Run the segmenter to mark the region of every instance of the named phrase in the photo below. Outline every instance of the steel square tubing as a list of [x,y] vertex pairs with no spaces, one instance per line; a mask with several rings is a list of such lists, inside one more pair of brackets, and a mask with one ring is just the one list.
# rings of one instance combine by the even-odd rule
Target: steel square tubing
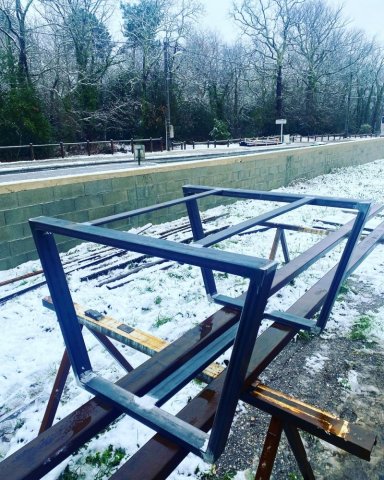
[[325,328],[326,324],[342,283],[346,276],[346,272],[349,261],[356,244],[359,238],[367,217],[370,206],[369,204],[362,204],[358,213],[357,214],[352,230],[337,266],[333,280],[329,289],[329,293],[326,298],[317,321],[317,327],[322,330]]
[[[124,480],[128,478],[139,478],[143,480],[161,480],[167,478],[188,453],[173,443],[168,441],[159,435],[155,435],[112,476],[109,480]],[[245,383],[249,385],[256,380],[261,373],[296,334],[298,330],[293,328],[279,325],[275,323],[259,336],[255,345],[248,370]],[[204,390],[179,412],[178,416],[206,431],[210,430],[225,376],[225,370],[219,377],[211,382]],[[308,318],[314,314],[325,298],[333,277],[330,271],[297,301],[289,310],[290,313]],[[357,247],[353,253],[347,269],[348,276],[354,271],[384,236],[384,221],[375,231],[375,235],[368,235]],[[361,457],[361,451],[352,446],[346,450]],[[242,400],[247,401],[249,397],[249,393],[245,387]],[[347,448],[341,441],[340,448]],[[151,457],[150,462],[144,460]]]
[[195,242],[196,243],[206,247],[213,245],[245,230],[268,220],[276,217],[307,204],[311,204],[313,197],[304,197],[295,201],[259,215],[259,216],[246,220],[240,223],[227,228],[224,230],[215,234],[208,235],[201,239]]
[[161,406],[178,391],[191,380],[196,377],[198,373],[212,363],[220,354],[225,352],[233,343],[237,331],[238,326],[237,323],[211,342],[204,351],[199,352],[184,363],[176,370],[147,393],[156,400],[156,405]]
[[[298,300],[287,310],[288,313],[292,313],[300,316],[304,316],[308,318],[312,317],[318,310],[326,298],[338,267],[336,266],[329,271]],[[371,234],[367,235],[357,246],[353,252],[349,261],[346,271],[346,276],[349,276],[363,261],[380,242],[384,237],[384,222],[383,222],[377,226]]]
[[[249,360],[262,318],[273,276],[276,269],[275,263],[250,257],[247,263],[242,257],[239,265],[230,260],[238,260],[239,255],[229,255],[221,251],[218,259],[206,258],[207,250],[181,245],[155,239],[145,239],[144,244],[138,241],[135,235],[109,231],[87,225],[78,225],[74,228],[68,221],[40,218],[30,221],[30,223],[67,349],[75,375],[84,388],[107,399],[141,422],[187,447],[195,453],[210,461],[214,461],[221,453],[225,446]],[[186,261],[191,264],[203,267],[207,265],[212,268],[237,274],[246,272],[246,276],[250,278],[249,286],[241,316],[223,395],[219,405],[220,423],[216,421],[207,445],[208,437],[198,429],[182,422],[153,405],[149,406],[138,397],[117,385],[107,381],[93,373],[73,304],[63,268],[52,233],[58,233],[101,243],[146,253],[142,248],[150,246],[153,254],[173,260]],[[210,351],[201,351],[200,365],[196,365],[194,372],[185,371],[178,384],[185,384],[191,377],[192,373],[196,373],[207,365],[233,341],[231,337]],[[168,369],[168,374],[177,369],[180,365],[176,361]],[[160,376],[156,381],[161,381],[165,376]],[[162,390],[167,385],[163,383]],[[162,394],[167,396],[169,391]]]
[[[288,203],[297,201],[307,196],[304,195],[283,193],[277,192],[240,189],[221,188],[212,194],[235,198],[250,199],[266,201],[271,201]],[[359,205],[370,203],[359,199],[349,199],[333,197],[311,195],[312,200],[309,204],[316,206],[326,206],[338,208],[354,209],[359,210]],[[215,187],[194,185],[185,185],[183,188],[183,192],[185,196],[211,191],[215,189]]]
[[[305,197],[288,204],[280,207],[238,224],[227,228],[220,232],[206,236],[204,234],[200,215],[196,198],[187,203],[187,209],[190,221],[194,239],[196,244],[206,247],[213,245],[230,237],[261,223],[306,204],[310,203],[311,199],[310,197]],[[202,268],[202,275],[207,294],[214,298],[217,292],[216,285],[212,270],[206,268]]]
[[154,205],[137,209],[130,211],[117,214],[97,219],[92,221],[86,222],[87,224],[96,226],[105,224],[148,213],[152,212],[156,210],[171,207],[177,205],[181,203],[187,203],[195,199],[203,198],[218,193],[220,189],[213,187],[210,191],[206,191],[192,195],[186,200],[185,197],[180,198]]
[[[258,332],[265,306],[268,292],[273,278],[274,269],[272,267],[265,275],[261,283],[251,278],[249,287],[240,320],[239,326],[227,372],[215,419],[210,436],[193,426],[168,413],[148,404],[149,396],[142,400],[136,396],[120,387],[95,375],[88,379],[79,380],[88,391],[102,396],[144,424],[156,430],[168,438],[175,441],[209,462],[214,462],[224,450],[251,356]],[[207,359],[203,357],[204,367],[208,364]],[[163,384],[161,391],[165,388]],[[154,404],[156,399],[152,399]]]
[[[297,195],[290,195],[257,191],[230,189],[222,189],[217,195],[263,200],[292,202],[287,205],[258,216],[254,218],[228,228],[221,232],[204,237],[201,220],[197,206],[197,201],[191,202],[187,208],[191,225],[196,243],[206,246],[212,245],[270,219],[306,204],[330,206],[340,208],[353,208],[359,210],[340,261],[328,295],[318,320],[318,327],[322,330],[325,326],[339,289],[345,275],[345,271],[351,254],[359,237],[367,216],[370,205],[369,202],[321,197],[304,197]],[[217,290],[212,272],[207,269],[201,269],[207,293],[213,298],[217,295]],[[186,198],[193,193],[201,191],[208,187],[189,186],[183,186],[183,191]],[[216,302],[223,303],[224,297],[217,297]],[[283,246],[285,256],[287,254],[285,242]]]
[[[330,233],[319,242],[292,260],[281,268],[277,270],[271,289],[271,295],[277,292],[293,279],[331,250],[349,235],[355,222],[355,219],[342,226],[340,229]],[[372,206],[368,213],[367,219],[371,218],[384,209],[384,205],[377,204]]]
[[[0,464],[2,473],[7,480],[37,480],[47,473],[121,415],[121,410],[111,407],[99,398],[93,398],[14,453]],[[157,434],[146,444],[111,478],[115,479],[138,478],[145,480],[152,478],[159,480],[168,476],[185,457],[189,453],[161,436]],[[253,355],[248,371],[251,376],[253,368],[257,369],[256,376],[252,375],[253,381],[260,371],[265,368],[294,336],[297,330],[275,324],[261,334],[256,343],[255,348],[257,355]],[[177,415],[181,418],[206,431],[211,427],[225,373],[208,386]],[[309,318],[318,308],[317,303],[324,299],[332,279],[326,278],[322,285],[317,284],[291,307],[292,313]],[[371,234],[359,244],[353,254],[348,267],[349,275],[384,237],[384,223],[380,231],[375,230],[375,235]],[[238,320],[240,312],[223,308],[207,319],[207,331],[215,327],[216,322],[231,318],[232,324]],[[142,387],[144,375],[140,375],[133,381],[135,370],[117,382],[125,388],[136,393]],[[199,337],[205,323],[195,329],[195,334]],[[179,343],[194,333],[189,331]],[[377,213],[383,206],[376,206]]]
[[[186,205],[189,218],[194,241],[196,242],[204,238],[205,234],[203,228],[199,210],[197,202],[197,199],[193,199],[186,204]],[[216,285],[213,273],[211,269],[202,268],[201,271],[206,293],[212,297],[217,293]]]
[[[72,302],[65,279],[61,281],[59,294],[56,296],[57,278],[57,273],[61,267],[60,261],[55,250],[55,246],[52,235],[41,232],[48,229],[57,233],[66,234],[73,232],[75,237],[90,240],[95,240],[94,236],[89,236],[89,230],[104,233],[103,241],[109,244],[106,238],[120,237],[134,239],[135,246],[138,240],[145,243],[139,244],[139,248],[146,248],[154,244],[166,246],[166,250],[155,252],[159,254],[163,253],[170,259],[176,250],[180,254],[180,246],[184,254],[179,259],[201,267],[208,252],[215,255],[214,262],[209,263],[212,268],[218,267],[219,271],[237,272],[245,276],[253,274],[258,277],[268,270],[273,263],[265,260],[258,260],[249,256],[254,266],[248,265],[243,256],[221,252],[211,252],[206,249],[196,249],[192,247],[157,239],[143,238],[137,239],[135,235],[79,224],[74,228],[70,222],[52,219],[46,219],[46,224],[42,218],[31,221],[31,226],[46,273],[53,299],[59,318],[66,328],[69,345],[74,347],[78,350],[84,351],[80,346],[84,343],[80,333],[76,338],[78,343],[73,344],[75,340],[72,329],[72,324],[76,318]],[[203,349],[214,338],[232,325],[230,324],[224,324],[218,329],[210,327],[206,332],[202,331],[199,335],[199,341],[188,353],[187,357],[179,353],[177,363],[174,354],[176,347],[167,349],[168,355],[162,353],[159,359],[158,366],[151,365],[151,374],[157,373],[157,378],[154,374],[152,383],[146,384],[146,391],[150,389],[160,380],[168,375],[197,351]],[[87,356],[76,362],[78,372],[82,372],[90,369],[89,360]],[[61,305],[63,309],[57,310],[57,305]],[[230,261],[237,260],[238,266]],[[63,298],[67,298],[68,302],[63,302]],[[88,232],[84,237],[83,232]],[[72,227],[64,227],[68,224]],[[123,246],[127,247],[126,241]],[[143,390],[141,394],[147,393]],[[71,325],[67,325],[68,320]]]
[[41,216],[30,220],[30,225],[33,232],[53,233],[114,247],[133,251],[175,261],[246,277],[262,277],[262,271],[269,269],[272,261],[233,253],[202,248],[197,248],[192,245],[188,245],[155,238],[141,236],[129,233],[112,230],[87,224],[76,223],[65,220]]
[[[188,208],[192,230],[195,238],[201,238],[195,242],[203,246],[208,246],[212,245],[270,219],[304,205],[312,203],[313,197],[304,197],[291,203],[235,225],[215,234],[209,235],[203,238],[203,230],[196,200],[191,203]],[[357,206],[358,211],[346,245],[344,249],[326,299],[320,313],[317,323],[317,327],[322,331],[325,327],[329,316],[342,282],[344,278],[347,265],[353,250],[358,240],[363,227],[371,204],[367,202],[362,202]],[[202,273],[207,293],[215,300],[219,303],[225,304],[225,297],[216,296],[217,290],[212,272],[207,269],[202,269]],[[229,299],[228,304],[234,305]]]

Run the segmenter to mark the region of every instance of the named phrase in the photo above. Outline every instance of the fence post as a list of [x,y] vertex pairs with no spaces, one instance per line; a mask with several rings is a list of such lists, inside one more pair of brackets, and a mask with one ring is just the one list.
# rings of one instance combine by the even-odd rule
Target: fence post
[[210,141],[208,139],[207,143],[207,147],[208,149],[210,145]]
[[161,152],[163,152],[163,139],[164,138],[160,137],[160,144]]
[[134,151],[134,141],[132,136],[131,141],[131,152],[133,155]]
[[113,139],[110,140],[111,150],[111,154],[114,155],[114,144]]
[[86,146],[88,155],[89,157],[91,153],[90,152],[90,144],[89,140],[86,140]]
[[153,152],[153,140],[151,136],[150,138],[150,150],[152,154]]
[[195,142],[193,139],[192,143],[193,151],[195,148]]
[[31,143],[29,144],[30,152],[30,158],[31,160],[35,160],[34,151],[33,144]]
[[60,146],[61,156],[63,159],[65,155],[64,154],[64,149],[63,142],[60,142]]
[[229,139],[227,142],[227,146],[229,149],[230,144]]

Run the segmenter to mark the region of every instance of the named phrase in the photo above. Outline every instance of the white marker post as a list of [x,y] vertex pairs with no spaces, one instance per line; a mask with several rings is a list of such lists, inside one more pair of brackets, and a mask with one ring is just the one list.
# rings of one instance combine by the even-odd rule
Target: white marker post
[[283,125],[287,123],[287,120],[285,119],[278,119],[274,122],[278,125],[280,124],[281,126],[281,130],[280,135],[281,139],[281,143],[283,143]]
[[384,136],[384,114],[381,118],[381,130],[380,135],[383,136]]

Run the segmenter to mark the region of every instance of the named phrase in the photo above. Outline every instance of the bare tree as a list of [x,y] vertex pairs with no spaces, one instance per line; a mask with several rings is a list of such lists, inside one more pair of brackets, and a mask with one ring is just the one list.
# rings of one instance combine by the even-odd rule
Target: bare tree
[[20,0],[15,0],[14,2],[10,0],[1,0],[0,5],[0,32],[2,32],[5,37],[8,52],[10,52],[14,49],[18,58],[17,67],[17,77],[19,82],[30,84],[30,76],[28,58],[28,37],[26,21],[26,17],[33,2],[33,0],[28,0],[24,7]]
[[282,117],[284,108],[283,99],[283,69],[287,60],[287,54],[292,41],[293,29],[297,22],[298,8],[305,0],[242,0],[241,3],[235,2],[233,6],[233,16],[235,20],[240,26],[244,34],[248,36],[251,41],[253,50],[264,59],[264,65],[274,71],[275,81],[275,99],[276,103],[275,107],[277,117]]
[[41,0],[44,8],[42,13],[48,24],[48,33],[51,37],[56,67],[54,73],[50,75],[52,96],[61,102],[67,119],[81,136],[92,137],[94,129],[98,130],[101,126],[100,117],[97,113],[103,103],[103,81],[108,71],[115,62],[114,45],[105,23],[111,13],[110,6],[107,0]]

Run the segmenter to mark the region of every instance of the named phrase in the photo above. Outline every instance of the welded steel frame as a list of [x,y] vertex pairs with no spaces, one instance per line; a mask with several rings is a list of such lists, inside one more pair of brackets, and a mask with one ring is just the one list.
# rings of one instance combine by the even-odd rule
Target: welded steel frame
[[[285,312],[264,312],[277,264],[263,259],[207,248],[230,237],[304,205],[317,205],[356,210],[357,215],[331,284],[316,325],[318,331],[324,328],[338,291],[346,272],[351,255],[359,237],[371,204],[356,200],[286,194],[250,190],[228,189],[187,185],[183,187],[184,197],[157,205],[115,215],[82,224],[44,217],[32,219],[30,223],[72,366],[78,381],[83,388],[108,400],[135,418],[208,461],[213,461],[223,452],[262,318],[267,318],[298,328],[314,329],[314,322]],[[173,364],[159,376],[143,396],[138,396],[119,387],[97,375],[92,369],[54,237],[55,234],[66,236],[201,267],[206,292],[217,303],[241,309],[240,321],[208,344],[203,346],[183,365]],[[164,411],[159,407],[228,348],[234,344],[224,386],[210,436]],[[109,223],[176,205],[185,202],[194,238],[192,246],[99,227]],[[197,200],[212,196],[243,198],[285,203],[285,205],[210,235],[204,234]],[[239,300],[218,294],[213,270],[249,278],[248,291]],[[317,260],[320,256],[308,260],[299,273]]]
[[[320,311],[316,324],[311,331],[322,331],[325,327],[342,283],[346,276],[347,267],[364,225],[372,202],[354,199],[320,196],[309,196],[303,195],[240,189],[218,189],[214,194],[218,196],[234,198],[276,202],[283,202],[288,204],[257,216],[228,228],[221,232],[211,235],[204,235],[201,218],[197,204],[196,195],[212,192],[215,187],[190,185],[184,185],[183,190],[185,198],[192,196],[192,200],[186,204],[193,234],[196,243],[204,247],[212,245],[250,228],[258,225],[262,225],[267,221],[282,214],[305,205],[320,206],[356,210],[356,217],[337,267],[330,289]],[[220,304],[227,305],[239,305],[238,299],[234,302],[226,296],[218,295],[214,278],[212,272],[204,268],[202,272],[207,292],[213,300]],[[303,271],[319,259],[324,253],[316,257],[310,258],[301,271]],[[285,240],[282,245],[285,258],[289,257]]]
[[[79,384],[88,391],[104,398],[144,424],[182,445],[208,461],[214,461],[224,449],[258,332],[277,264],[264,259],[176,243],[103,228],[97,226],[44,217],[30,220],[30,224],[72,367]],[[239,322],[195,350],[190,358],[181,364],[175,362],[159,375],[143,394],[138,396],[101,377],[93,371],[64,271],[55,240],[56,234],[159,257],[226,273],[243,276],[250,280]],[[215,419],[210,435],[166,412],[159,407],[233,344],[233,349]]]
[[[317,319],[316,326],[312,326],[311,330],[315,332],[322,331],[325,327],[342,283],[345,278],[349,260],[357,243],[366,220],[372,202],[353,199],[311,195],[304,195],[276,192],[241,189],[223,188],[195,185],[184,185],[183,190],[184,197],[155,205],[113,215],[88,222],[91,225],[105,225],[162,209],[185,203],[196,245],[208,247],[246,230],[254,226],[267,224],[272,219],[282,214],[305,205],[319,206],[355,210],[356,216],[354,223],[348,235],[348,239],[338,264],[332,283]],[[215,234],[205,235],[198,206],[198,200],[213,196],[286,203],[287,204],[228,228]],[[202,274],[207,294],[218,304],[240,308],[244,305],[241,299],[234,299],[227,296],[218,294],[214,277],[210,269],[202,268]],[[301,273],[327,253],[323,251],[319,255],[311,257],[296,274]],[[285,237],[281,241],[285,259],[290,258]],[[305,323],[302,328],[306,328]]]

